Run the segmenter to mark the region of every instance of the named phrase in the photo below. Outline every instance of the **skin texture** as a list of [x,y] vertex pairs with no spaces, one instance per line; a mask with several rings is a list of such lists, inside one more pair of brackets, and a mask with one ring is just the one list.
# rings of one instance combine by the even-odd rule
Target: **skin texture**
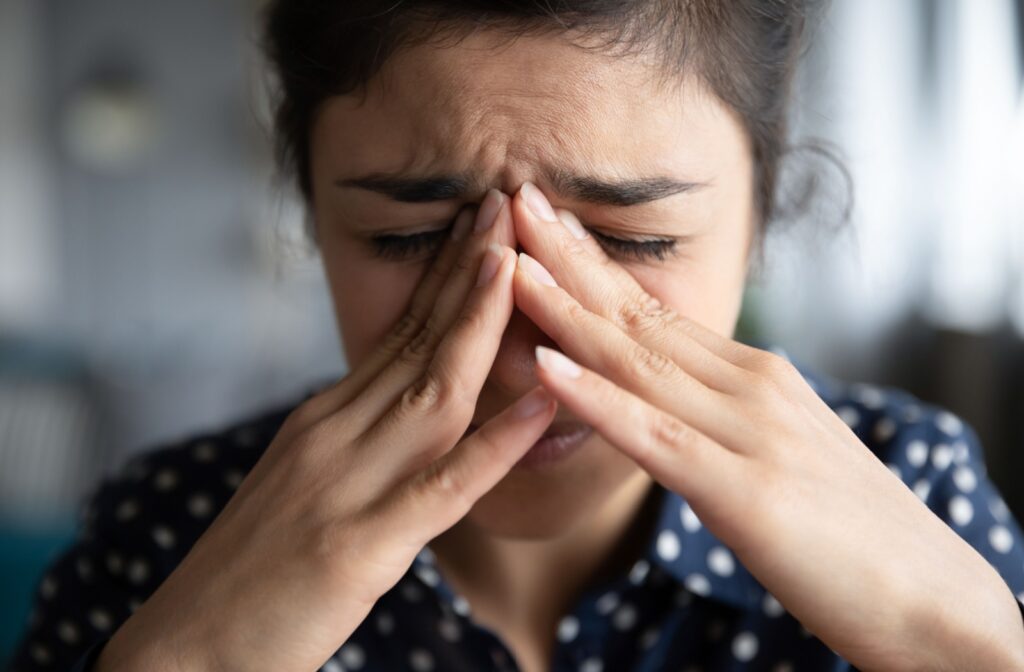
[[[741,303],[754,227],[750,149],[737,118],[693,80],[669,91],[648,82],[651,66],[639,60],[617,59],[579,49],[563,37],[524,38],[495,50],[495,36],[478,32],[456,47],[419,46],[394,56],[363,96],[332,97],[322,108],[312,128],[313,217],[347,358],[357,365],[400,315],[428,265],[429,252],[404,261],[377,259],[366,237],[375,233],[408,233],[444,227],[464,205],[479,203],[489,187],[513,195],[525,181],[535,181],[557,207],[571,210],[587,226],[616,237],[667,236],[681,238],[665,260],[616,257],[616,262],[658,299],[723,335],[733,334]],[[516,468],[476,504],[465,519],[432,545],[443,569],[469,598],[479,619],[490,622],[520,643],[521,656],[542,659],[560,613],[622,539],[649,489],[650,476],[595,433],[572,459],[545,471]],[[535,385],[534,346],[555,344],[527,316],[515,310],[479,399],[473,422],[478,425]],[[648,203],[626,206],[585,203],[558,194],[544,179],[548,165],[611,178],[665,176],[703,184],[697,189]],[[401,171],[422,175],[467,172],[477,181],[470,192],[447,202],[402,203],[365,189],[336,186],[336,181],[379,171]],[[561,408],[556,419],[574,419],[573,413]]]
[[[456,46],[416,46],[393,57],[363,96],[329,98],[315,119],[312,135],[313,215],[347,356],[357,366],[399,319],[428,265],[430,252],[399,260],[378,257],[369,237],[444,228],[464,205],[480,203],[489,187],[507,193],[497,224],[512,246],[523,252],[513,280],[515,305],[475,407],[474,424],[485,422],[539,382],[560,402],[557,419],[581,419],[597,428],[582,450],[550,470],[513,469],[431,545],[447,578],[471,601],[476,618],[504,636],[524,670],[545,670],[556,622],[580,589],[619,557],[653,479],[686,497],[701,520],[807,628],[860,669],[1017,669],[1024,664],[1024,639],[1014,598],[988,563],[924,506],[814,393],[786,360],[732,341],[755,232],[751,154],[742,127],[727,109],[690,77],[669,91],[650,84],[650,63],[578,50],[562,35],[522,38],[495,50],[495,35],[480,31]],[[640,205],[612,206],[574,201],[549,179],[549,166],[608,177],[664,176],[701,185],[684,193]],[[366,189],[336,183],[369,174],[398,171],[419,176],[460,173],[472,176],[467,191],[446,201],[403,204]],[[675,251],[663,259],[632,259],[609,246],[601,237],[676,236]],[[536,183],[563,217],[572,212],[592,233],[578,240],[557,217],[540,217],[528,207],[523,183]],[[538,345],[564,351],[581,364],[578,379],[534,363]],[[941,549],[922,558],[917,548]]]

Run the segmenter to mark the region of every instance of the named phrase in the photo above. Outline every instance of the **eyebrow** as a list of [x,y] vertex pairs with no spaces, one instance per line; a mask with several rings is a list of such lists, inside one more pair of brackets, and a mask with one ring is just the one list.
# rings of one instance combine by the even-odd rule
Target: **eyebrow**
[[[590,175],[579,175],[563,169],[552,169],[545,174],[555,193],[575,201],[608,206],[629,206],[651,202],[706,186],[706,183],[679,180],[663,176],[618,179],[606,178]],[[418,177],[399,173],[374,173],[360,177],[335,180],[334,185],[340,187],[356,187],[384,195],[398,202],[411,203],[422,203],[451,200],[466,196],[476,185],[475,180],[465,175],[439,175]]]

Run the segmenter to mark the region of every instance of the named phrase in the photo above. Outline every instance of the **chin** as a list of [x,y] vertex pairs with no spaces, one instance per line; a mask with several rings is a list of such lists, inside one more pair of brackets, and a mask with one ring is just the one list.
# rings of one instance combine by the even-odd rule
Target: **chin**
[[640,469],[633,461],[595,435],[588,440],[581,450],[563,462],[540,469],[513,468],[499,483],[480,499],[460,522],[493,536],[527,541],[552,539],[569,534],[595,516]]

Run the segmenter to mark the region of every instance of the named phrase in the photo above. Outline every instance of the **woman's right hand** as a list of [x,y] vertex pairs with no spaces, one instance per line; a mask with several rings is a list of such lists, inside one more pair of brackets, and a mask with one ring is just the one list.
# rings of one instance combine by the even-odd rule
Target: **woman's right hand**
[[321,666],[364,620],[375,602],[405,574],[422,546],[460,520],[477,500],[493,487],[548,427],[557,405],[539,386],[472,433],[465,435],[513,308],[511,281],[515,265],[509,197],[492,190],[476,212],[476,222],[491,220],[495,225],[478,231],[471,211],[460,212],[451,235],[419,286],[408,311],[371,356],[342,380],[301,405],[287,418],[276,437],[217,518],[153,595],[122,625],[102,651],[95,670],[253,670],[310,672]]

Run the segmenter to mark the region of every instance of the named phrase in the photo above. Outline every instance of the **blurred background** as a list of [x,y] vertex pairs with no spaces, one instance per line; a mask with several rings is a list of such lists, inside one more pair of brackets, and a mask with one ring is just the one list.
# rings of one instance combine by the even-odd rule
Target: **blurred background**
[[[26,620],[31,589],[53,554],[72,540],[81,498],[131,453],[219,426],[274,404],[290,402],[312,384],[344,373],[345,367],[318,258],[303,236],[303,214],[290,191],[273,180],[265,76],[255,46],[256,0],[0,0],[0,660],[4,659]],[[1024,468],[1024,91],[1024,0],[833,0],[800,71],[796,137],[821,137],[836,146],[854,181],[850,226],[839,227],[845,195],[833,172],[822,167],[823,196],[807,215],[779,227],[768,240],[766,262],[745,295],[741,332],[780,345],[798,361],[843,379],[897,386],[954,411],[979,431],[991,475],[1019,520],[1024,516],[1024,489],[1015,478]]]

